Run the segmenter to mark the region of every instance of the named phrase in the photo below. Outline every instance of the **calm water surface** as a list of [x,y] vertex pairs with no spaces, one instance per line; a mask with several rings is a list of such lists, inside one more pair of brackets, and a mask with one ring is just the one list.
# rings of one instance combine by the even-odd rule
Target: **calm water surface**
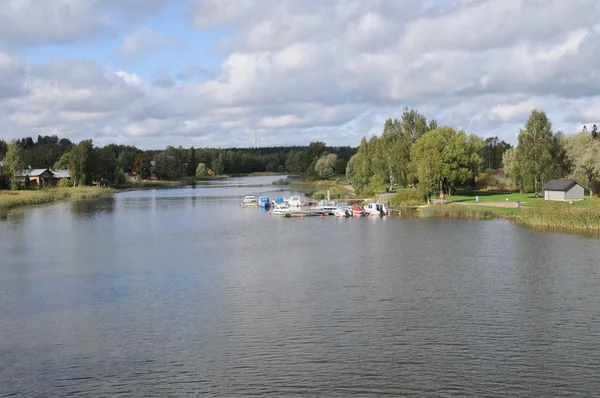
[[241,209],[239,205],[244,194],[291,195],[270,185],[273,178],[261,177],[218,182],[180,189],[128,192],[96,200],[43,206],[0,220],[0,396],[174,396],[185,395],[234,396],[239,395],[308,396],[597,396],[600,387],[600,240],[571,235],[537,232],[502,221],[466,221],[415,219],[287,219],[271,216],[258,209]]

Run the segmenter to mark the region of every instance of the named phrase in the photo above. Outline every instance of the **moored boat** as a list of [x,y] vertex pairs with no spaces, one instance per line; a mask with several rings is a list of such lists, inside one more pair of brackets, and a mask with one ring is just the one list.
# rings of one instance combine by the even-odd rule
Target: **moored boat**
[[300,207],[302,206],[302,202],[299,196],[291,196],[288,201],[288,205],[291,207]]
[[257,200],[254,196],[250,195],[246,195],[243,200],[241,204],[242,207],[258,207],[259,205],[258,201]]
[[351,207],[352,215],[354,217],[360,217],[365,215],[365,212],[363,207],[356,204]]
[[282,216],[288,215],[292,212],[291,211],[290,207],[284,204],[278,204],[280,205],[276,205],[272,211],[272,214],[279,215],[284,215]]
[[351,217],[352,215],[352,209],[348,206],[338,206],[334,211],[334,215],[337,217]]
[[312,209],[317,211],[323,214],[334,215],[334,213],[337,208],[333,203],[326,200],[321,200],[310,209]]
[[387,215],[388,211],[384,205],[380,203],[370,203],[366,205],[365,204],[364,208],[366,215],[371,216],[383,216]]
[[270,199],[266,196],[262,196],[260,197],[259,198],[258,203],[260,207],[267,208],[271,207],[271,203]]

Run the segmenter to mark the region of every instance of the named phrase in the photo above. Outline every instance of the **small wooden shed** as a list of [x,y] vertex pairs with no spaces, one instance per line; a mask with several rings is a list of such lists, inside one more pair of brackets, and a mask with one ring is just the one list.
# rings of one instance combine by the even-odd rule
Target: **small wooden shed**
[[551,180],[542,187],[544,194],[544,200],[569,201],[584,200],[585,187],[580,183],[575,180]]

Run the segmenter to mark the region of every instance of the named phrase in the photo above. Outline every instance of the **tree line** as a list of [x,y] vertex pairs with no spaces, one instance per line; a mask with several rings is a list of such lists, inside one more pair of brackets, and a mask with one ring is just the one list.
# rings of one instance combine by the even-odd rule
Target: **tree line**
[[448,126],[439,127],[434,120],[428,121],[424,115],[415,110],[405,110],[400,119],[387,119],[381,136],[373,136],[368,140],[364,136],[355,155],[350,159],[345,173],[357,191],[368,195],[380,191],[386,187],[416,187],[424,198],[428,199],[441,193],[453,194],[457,187],[475,187],[476,180],[485,169],[502,170],[510,179],[514,187],[523,192],[541,192],[542,186],[551,179],[574,178],[586,184],[592,195],[600,190],[600,139],[596,124],[589,133],[585,126],[580,133],[569,135],[553,131],[551,122],[543,111],[533,110],[524,127],[518,134],[518,144],[516,148],[496,137],[486,139]]
[[[321,178],[336,174],[345,174],[345,164],[355,152],[355,148],[344,146],[327,147],[323,142],[313,142],[306,146],[294,146],[259,148],[186,148],[169,146],[163,150],[142,150],[134,146],[112,144],[102,147],[94,146],[92,139],[74,143],[70,139],[39,135],[36,141],[30,137],[8,142],[0,140],[0,158],[4,165],[0,171],[0,189],[10,188],[15,189],[23,188],[22,179],[17,176],[18,172],[30,168],[48,168],[56,170],[69,170],[71,177],[69,184],[77,186],[98,183],[110,185],[121,185],[128,174],[143,179],[153,177],[166,180],[175,180],[187,177],[229,174],[246,174],[260,172],[285,172],[306,174],[311,178]],[[318,160],[322,157],[327,157],[327,162]]]

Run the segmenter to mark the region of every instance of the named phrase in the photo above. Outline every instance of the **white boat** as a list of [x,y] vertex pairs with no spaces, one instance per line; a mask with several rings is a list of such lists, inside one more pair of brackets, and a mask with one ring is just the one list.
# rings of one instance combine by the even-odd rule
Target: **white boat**
[[334,215],[334,213],[337,209],[337,206],[336,206],[332,203],[326,200],[321,200],[311,209],[324,213],[322,214],[327,214]]
[[288,205],[291,207],[301,207],[302,203],[302,202],[299,196],[291,196],[288,201]]
[[364,206],[364,209],[367,216],[383,216],[387,215],[388,211],[384,205],[380,203],[369,203]]
[[334,215],[337,217],[351,217],[352,215],[352,211],[351,207],[347,206],[338,206],[334,211]]
[[286,215],[291,213],[291,211],[290,207],[284,204],[282,204],[275,206],[275,207],[272,211],[273,214],[278,215]]
[[243,207],[258,207],[259,205],[258,201],[255,197],[251,195],[248,195],[244,197],[244,198],[241,205]]

